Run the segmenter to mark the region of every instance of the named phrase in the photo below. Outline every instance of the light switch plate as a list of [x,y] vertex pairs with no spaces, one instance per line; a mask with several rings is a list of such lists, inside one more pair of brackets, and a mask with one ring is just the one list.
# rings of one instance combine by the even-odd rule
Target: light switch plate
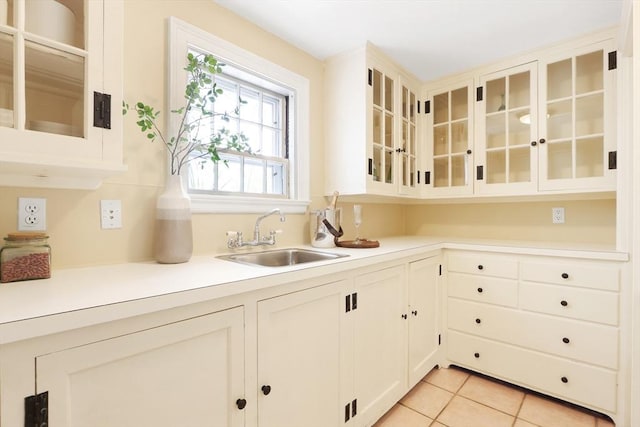
[[115,229],[122,228],[122,208],[120,200],[101,200],[100,213],[101,211],[101,225],[102,229]]

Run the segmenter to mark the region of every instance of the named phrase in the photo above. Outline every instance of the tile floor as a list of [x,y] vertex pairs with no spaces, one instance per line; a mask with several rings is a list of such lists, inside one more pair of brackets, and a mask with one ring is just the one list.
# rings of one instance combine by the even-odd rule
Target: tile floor
[[544,398],[539,395],[456,368],[434,369],[373,426],[376,427],[539,427],[612,427],[615,425],[607,418],[599,417],[590,412]]

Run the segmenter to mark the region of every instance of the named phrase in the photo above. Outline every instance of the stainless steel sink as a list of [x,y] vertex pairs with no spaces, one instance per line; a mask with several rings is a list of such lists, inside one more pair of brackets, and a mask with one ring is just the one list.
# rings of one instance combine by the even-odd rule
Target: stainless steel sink
[[250,253],[234,254],[218,256],[217,258],[250,265],[254,265],[274,267],[288,266],[313,262],[335,259],[348,256],[348,255],[294,248],[292,249],[283,249],[266,251]]

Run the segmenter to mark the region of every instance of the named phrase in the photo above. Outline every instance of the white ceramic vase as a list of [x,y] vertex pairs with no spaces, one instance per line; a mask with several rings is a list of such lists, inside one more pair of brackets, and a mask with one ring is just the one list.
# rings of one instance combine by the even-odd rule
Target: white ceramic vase
[[192,255],[193,247],[192,225],[190,199],[182,184],[181,175],[169,175],[163,194],[158,197],[156,209],[154,255],[157,262],[167,264],[183,263],[189,261]]

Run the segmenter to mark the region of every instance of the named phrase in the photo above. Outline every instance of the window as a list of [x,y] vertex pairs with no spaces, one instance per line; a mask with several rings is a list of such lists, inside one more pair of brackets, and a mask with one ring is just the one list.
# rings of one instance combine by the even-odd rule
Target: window
[[[262,81],[260,86],[232,76],[239,72],[228,65],[223,68],[225,75],[215,75],[216,86],[224,91],[213,105],[214,116],[199,133],[209,132],[214,134],[224,128],[235,134],[241,133],[247,137],[251,150],[250,154],[221,151],[221,159],[225,161],[215,164],[210,161],[192,161],[188,173],[188,188],[190,192],[236,194],[241,193],[271,197],[288,197],[288,96],[266,89],[267,82]],[[285,88],[278,88],[281,92],[285,92]]]
[[[252,154],[220,151],[221,158],[226,161],[217,163],[195,161],[190,163],[187,182],[194,212],[232,212],[237,213],[262,212],[276,206],[289,213],[303,213],[309,203],[309,84],[308,80],[280,66],[184,22],[172,17],[170,21],[169,84],[171,107],[180,106],[187,76],[183,68],[187,52],[209,53],[225,64],[222,74],[215,75],[216,83],[223,91],[214,104],[215,113],[227,113],[228,121],[218,116],[205,125],[203,131],[215,133],[223,127],[232,132],[244,132],[252,149]],[[240,98],[243,102],[237,114],[233,113]],[[178,125],[170,122],[169,127]]]

